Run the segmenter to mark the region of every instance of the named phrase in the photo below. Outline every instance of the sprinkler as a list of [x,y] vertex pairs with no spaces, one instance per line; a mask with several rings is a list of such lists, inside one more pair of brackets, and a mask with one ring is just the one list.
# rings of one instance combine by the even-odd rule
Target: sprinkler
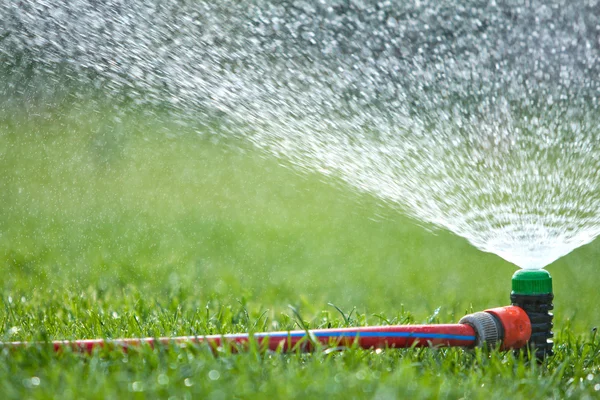
[[512,278],[512,282],[511,303],[523,309],[528,316],[531,323],[532,332],[528,344],[530,351],[539,360],[553,355],[552,326],[553,314],[550,312],[553,308],[552,276],[545,270],[520,270],[515,273]]
[[[494,347],[499,346],[501,350],[519,349],[526,345],[531,336],[531,327],[528,314],[518,306],[506,306],[475,313],[463,317],[458,324],[408,325],[361,327],[273,332],[249,334],[245,333],[239,334],[129,339],[106,340],[100,339],[50,342],[56,352],[69,348],[74,351],[90,353],[95,349],[110,346],[120,348],[125,351],[129,348],[145,344],[153,347],[157,345],[167,345],[173,343],[206,343],[213,349],[226,346],[235,351],[246,348],[252,339],[262,346],[271,350],[294,351],[310,351],[314,349],[317,342],[328,347],[343,347],[355,345],[366,349],[424,347],[460,347],[469,348],[485,346]],[[34,344],[25,342],[0,343],[1,347],[18,348]]]

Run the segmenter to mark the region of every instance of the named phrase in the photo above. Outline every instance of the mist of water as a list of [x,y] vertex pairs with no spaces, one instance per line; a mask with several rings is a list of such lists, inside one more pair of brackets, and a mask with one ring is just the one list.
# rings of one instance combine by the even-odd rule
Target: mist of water
[[174,2],[114,0],[28,1],[0,0],[0,60],[10,73],[2,88],[5,99],[25,90],[17,81],[25,68],[30,76],[42,75],[47,90],[53,90],[52,73],[97,87],[106,97],[127,96],[135,106],[159,105],[168,107],[176,119],[200,123],[217,118],[220,123],[218,134],[241,136],[263,150],[289,160],[300,169],[322,172],[378,197],[421,220],[452,231],[483,250],[494,253],[523,268],[539,269],[600,235],[600,142],[598,95],[600,91],[600,6],[597,1],[463,1],[362,1],[180,1]]

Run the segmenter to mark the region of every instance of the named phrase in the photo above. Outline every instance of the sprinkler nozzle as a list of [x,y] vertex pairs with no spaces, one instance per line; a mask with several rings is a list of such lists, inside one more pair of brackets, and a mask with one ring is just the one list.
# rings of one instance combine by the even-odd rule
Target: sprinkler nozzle
[[493,348],[500,342],[500,350],[519,349],[526,345],[530,338],[531,334],[531,324],[528,316],[524,310],[515,306],[506,306],[466,315],[458,323],[470,325],[475,331],[477,339],[476,346],[486,346]]

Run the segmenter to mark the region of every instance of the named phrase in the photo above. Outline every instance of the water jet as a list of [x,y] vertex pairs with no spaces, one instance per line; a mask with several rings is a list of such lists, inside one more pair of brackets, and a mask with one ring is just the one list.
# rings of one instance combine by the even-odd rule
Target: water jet
[[[125,108],[163,107],[171,111],[171,118],[181,124],[206,128],[214,120],[219,129],[207,128],[209,135],[235,136],[303,171],[320,171],[381,199],[422,222],[454,232],[482,250],[496,254],[524,269],[540,269],[600,235],[600,202],[598,104],[600,47],[597,42],[598,9],[569,2],[557,8],[536,0],[528,7],[513,7],[509,3],[471,2],[459,7],[451,0],[406,2],[346,1],[319,2],[211,1],[178,2],[176,6],[144,1],[0,1],[0,63],[6,71],[0,83],[0,95],[10,99],[42,93],[49,103],[57,87],[98,88],[100,96],[114,102],[124,99]],[[89,98],[89,91],[74,89],[76,98]]]

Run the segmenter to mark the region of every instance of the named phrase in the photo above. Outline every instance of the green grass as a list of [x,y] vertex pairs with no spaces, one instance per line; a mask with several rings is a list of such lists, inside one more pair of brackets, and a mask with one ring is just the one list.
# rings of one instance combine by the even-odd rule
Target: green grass
[[[288,306],[295,307],[309,328],[392,323],[455,322],[465,313],[508,304],[513,266],[495,256],[478,251],[462,239],[406,219],[398,209],[319,174],[299,174],[284,161],[259,153],[241,139],[221,137],[210,129],[178,125],[164,113],[118,113],[109,107],[68,101],[59,106],[0,111],[0,299],[0,341],[179,335],[298,329],[298,321]],[[104,350],[89,356],[70,353],[55,354],[45,345],[14,351],[0,350],[0,391],[4,398],[272,398],[597,398],[600,394],[600,340],[592,329],[600,323],[600,295],[595,281],[600,244],[596,242],[578,250],[548,267],[554,278],[556,301],[556,356],[541,365],[515,358],[511,353],[434,349],[386,350],[380,353],[358,349],[310,354],[264,354],[255,350],[241,354],[214,354],[201,346],[146,348],[128,352]],[[329,303],[333,303],[352,316],[346,321]]]

